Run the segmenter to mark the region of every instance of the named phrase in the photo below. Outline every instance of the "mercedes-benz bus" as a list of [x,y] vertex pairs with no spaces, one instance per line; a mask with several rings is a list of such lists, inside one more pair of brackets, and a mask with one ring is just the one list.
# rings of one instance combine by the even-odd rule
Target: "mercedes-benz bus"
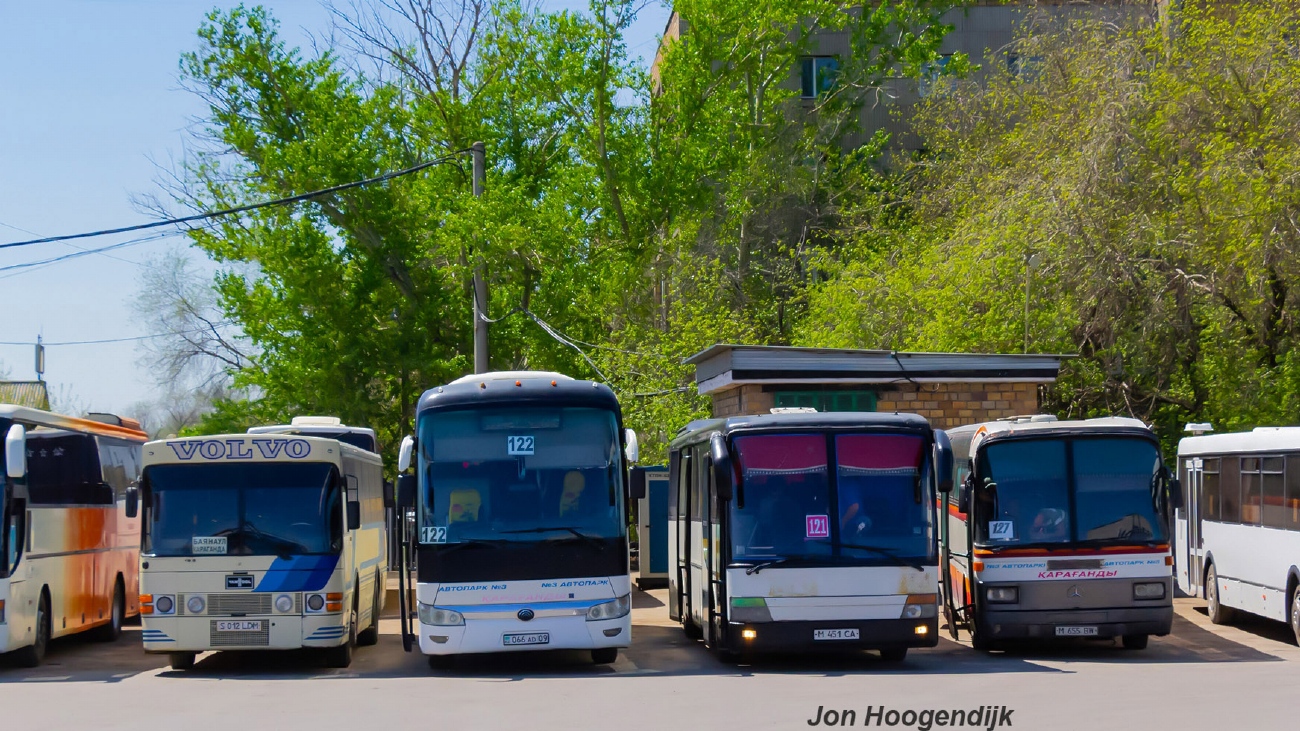
[[1183,592],[1207,599],[1210,620],[1216,624],[1230,621],[1236,610],[1288,623],[1300,644],[1300,427],[1258,428],[1250,432],[1186,437],[1179,444],[1178,456],[1185,494],[1185,507],[1176,512],[1176,560],[1178,583]]
[[416,410],[416,435],[404,438],[399,457],[399,473],[414,465],[415,473],[398,476],[399,504],[415,504],[417,515],[415,639],[432,666],[439,667],[454,655],[561,649],[590,651],[594,663],[612,663],[631,640],[627,489],[628,462],[636,460],[636,436],[623,428],[620,406],[612,390],[604,385],[547,372],[493,372],[465,377],[423,393]]
[[946,435],[915,414],[779,413],[692,422],[671,442],[669,457],[669,613],[690,638],[700,638],[726,662],[764,651],[877,650],[886,661],[904,661],[909,648],[937,645],[938,580],[936,496],[952,488]]
[[0,652],[9,652],[18,664],[31,667],[42,663],[50,639],[91,629],[102,640],[117,640],[125,618],[137,614],[139,521],[125,515],[127,487],[139,476],[141,446],[148,438],[135,421],[105,414],[80,419],[15,405],[0,405],[0,433],[5,435],[3,482],[0,494]]
[[145,652],[169,654],[172,669],[191,669],[198,653],[213,650],[249,650],[318,648],[329,667],[348,667],[355,646],[376,644],[388,565],[382,462],[377,454],[331,439],[273,434],[230,434],[152,441],[144,446],[144,469],[140,485],[129,492],[127,509],[143,513],[140,593]]
[[1156,434],[1138,419],[1114,417],[1062,422],[1043,414],[949,429],[960,487],[949,500],[942,535],[945,613],[954,638],[960,626],[968,629],[975,649],[995,649],[1009,639],[1044,640],[1059,638],[1120,638],[1125,649],[1145,649],[1150,635],[1168,635],[1173,621],[1172,564],[1168,531],[1172,508],[1180,501],[1178,483],[1164,465]]

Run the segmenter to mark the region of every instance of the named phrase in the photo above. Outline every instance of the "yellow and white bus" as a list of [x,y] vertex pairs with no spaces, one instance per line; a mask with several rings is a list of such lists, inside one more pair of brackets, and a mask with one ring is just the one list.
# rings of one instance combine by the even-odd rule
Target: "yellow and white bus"
[[109,415],[95,415],[98,420],[69,417],[20,406],[0,404],[0,433],[6,436],[0,489],[0,653],[10,653],[18,664],[31,667],[42,662],[50,639],[92,629],[101,639],[112,641],[118,637],[125,617],[137,614],[139,521],[125,516],[128,487],[139,476],[141,447],[147,438],[136,422]]
[[153,441],[144,446],[144,471],[139,488],[128,495],[127,512],[142,511],[141,606],[145,652],[169,654],[173,669],[189,669],[200,651],[219,650],[322,648],[328,666],[348,667],[355,646],[377,643],[388,564],[382,465],[379,455],[332,439],[274,434],[232,434]]

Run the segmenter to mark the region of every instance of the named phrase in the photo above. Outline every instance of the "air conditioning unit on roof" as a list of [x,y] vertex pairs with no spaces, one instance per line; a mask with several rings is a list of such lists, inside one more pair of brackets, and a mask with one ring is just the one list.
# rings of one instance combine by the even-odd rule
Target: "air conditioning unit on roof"
[[291,418],[291,426],[338,426],[342,424],[341,418],[328,416],[299,416]]

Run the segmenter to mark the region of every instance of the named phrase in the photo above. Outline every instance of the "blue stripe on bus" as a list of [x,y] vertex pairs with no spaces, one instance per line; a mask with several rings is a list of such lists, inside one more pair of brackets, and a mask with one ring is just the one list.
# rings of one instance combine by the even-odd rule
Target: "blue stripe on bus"
[[324,588],[339,561],[339,555],[308,555],[286,558],[276,558],[255,588],[253,592],[279,592],[318,591]]
[[516,611],[526,608],[537,610],[576,608],[589,608],[598,604],[614,601],[612,597],[602,599],[571,601],[506,604],[458,605],[435,603],[436,608],[453,610],[462,613],[512,611]]

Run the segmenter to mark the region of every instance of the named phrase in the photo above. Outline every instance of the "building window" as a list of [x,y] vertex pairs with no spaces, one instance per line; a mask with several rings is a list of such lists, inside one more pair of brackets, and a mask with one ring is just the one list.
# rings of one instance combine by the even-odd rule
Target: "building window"
[[1016,53],[1012,53],[1007,55],[1007,68],[1010,75],[1026,83],[1032,83],[1039,77],[1043,63],[1043,56],[1022,56]]
[[921,71],[921,76],[918,89],[920,96],[924,97],[936,91],[942,90],[945,81],[943,75],[952,58],[952,54],[943,54],[934,60],[923,65]]
[[801,94],[803,98],[814,98],[826,92],[832,88],[838,71],[838,59],[833,56],[808,56],[801,59]]
[[774,406],[778,408],[789,408],[794,407],[813,408],[820,412],[876,411],[877,395],[871,391],[783,391],[775,393]]

